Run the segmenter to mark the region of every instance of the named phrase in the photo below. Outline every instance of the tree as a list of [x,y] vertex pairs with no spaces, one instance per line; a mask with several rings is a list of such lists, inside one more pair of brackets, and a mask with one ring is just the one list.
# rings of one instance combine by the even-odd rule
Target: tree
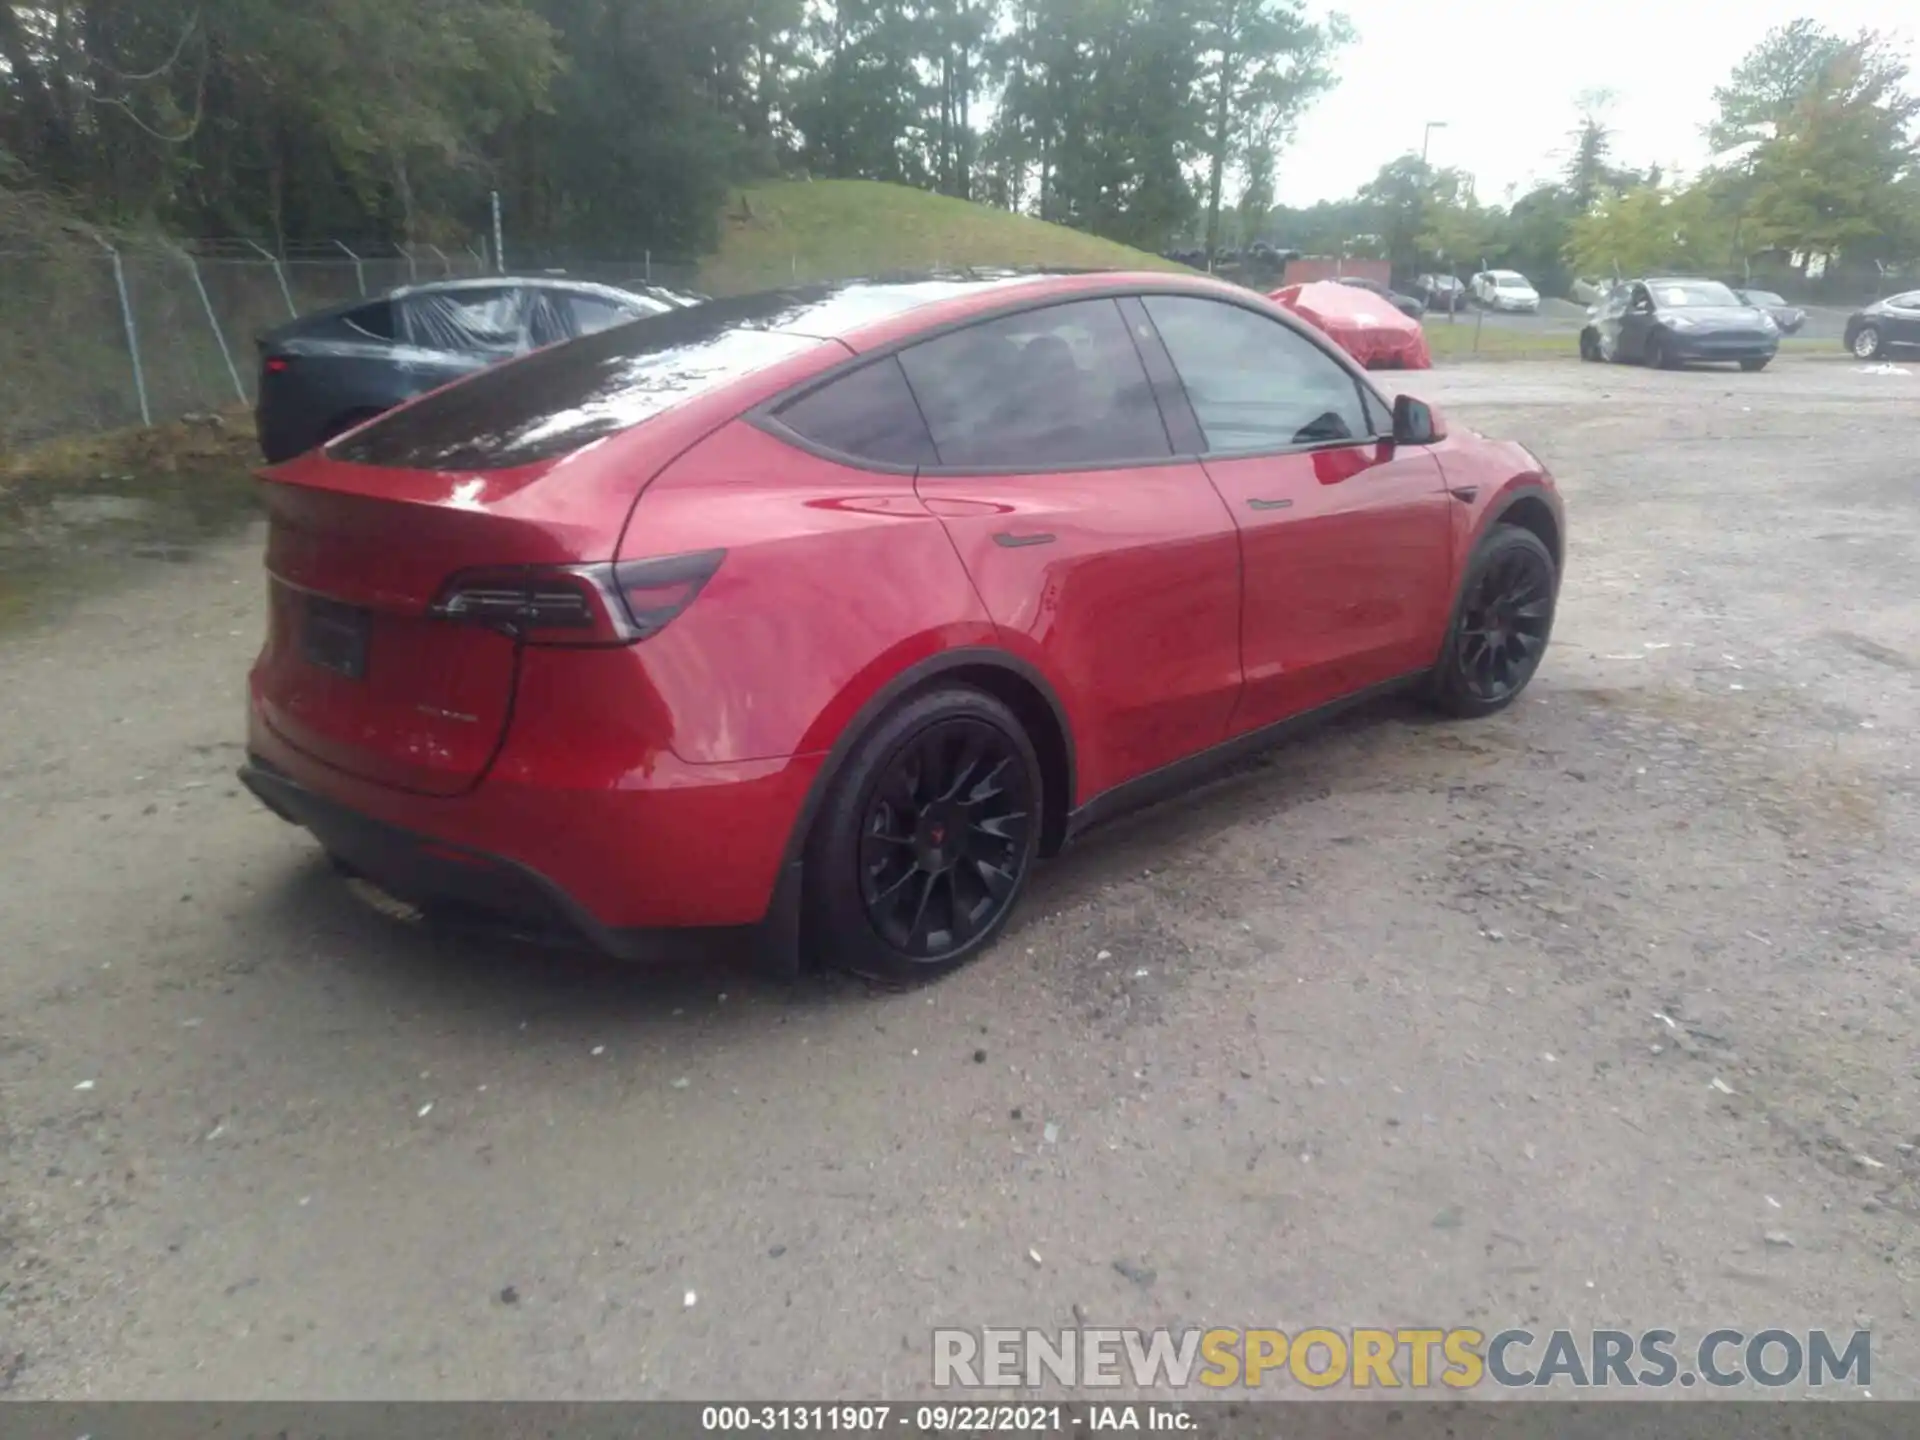
[[925,0],[925,15],[938,112],[932,168],[943,193],[971,199],[974,186],[978,140],[973,123],[974,104],[981,94],[986,68],[986,46],[999,17],[996,0]]
[[1404,273],[1419,268],[1419,237],[1425,232],[1434,199],[1435,172],[1419,156],[1409,153],[1381,167],[1375,178],[1360,189],[1358,198],[1373,211],[1369,231],[1379,236],[1387,257],[1396,271]]
[[1607,120],[1615,98],[1611,91],[1599,89],[1583,92],[1577,99],[1579,121],[1570,136],[1573,146],[1565,171],[1566,188],[1575,212],[1585,214],[1607,194],[1629,188],[1643,180],[1637,172],[1614,165],[1611,160],[1613,131]]
[[1201,145],[1205,163],[1206,247],[1210,255],[1218,248],[1223,197],[1228,168],[1258,137],[1269,159],[1306,105],[1333,85],[1332,57],[1354,33],[1344,17],[1335,12],[1323,26],[1308,20],[1301,0],[1184,0],[1193,6],[1198,55],[1198,97],[1204,108]]
[[1775,134],[1756,149],[1751,167],[1752,188],[1747,211],[1751,233],[1760,246],[1815,256],[1835,256],[1851,245],[1907,229],[1900,181],[1914,171],[1916,160],[1909,133],[1920,104],[1901,89],[1906,67],[1888,64],[1864,36],[1828,58],[1809,92],[1775,120]]
[[1456,169],[1443,169],[1435,173],[1426,210],[1424,226],[1414,242],[1423,256],[1430,254],[1441,269],[1452,272],[1470,264],[1478,269],[1483,258],[1501,249],[1500,228],[1505,217],[1499,210],[1478,205],[1469,177]]
[[1501,232],[1500,254],[1488,257],[1525,273],[1542,293],[1564,293],[1569,279],[1564,253],[1574,215],[1573,202],[1563,187],[1545,184],[1517,198],[1509,208]]
[[864,178],[912,184],[927,184],[932,172],[926,161],[926,118],[931,92],[918,64],[930,40],[912,0],[838,0],[815,13],[809,36],[818,57],[816,70],[803,83],[795,107],[795,121],[806,137],[804,155],[811,169],[835,178]]
[[1197,75],[1191,15],[1181,0],[1019,0],[1012,9],[1011,26],[994,52],[994,64],[1005,78],[998,118],[988,142],[990,188],[1042,217],[1147,248],[1161,249],[1188,223],[1194,203],[1184,166],[1195,148]]
[[1716,87],[1712,96],[1719,113],[1706,129],[1710,147],[1717,155],[1771,139],[1779,123],[1816,85],[1822,72],[1846,43],[1813,20],[1802,18],[1769,30],[1759,44],[1744,57],[1725,85]]
[[106,219],[158,218],[193,232],[422,233],[461,195],[479,189],[488,145],[503,129],[542,106],[559,61],[552,28],[523,0],[314,0],[294,7],[264,0],[77,0],[47,5],[0,4],[0,142],[36,185],[69,196],[85,214]]
[[1709,193],[1699,185],[1675,192],[1647,184],[1603,198],[1593,211],[1571,219],[1565,256],[1577,272],[1594,275],[1647,273],[1657,271],[1711,271],[1719,267],[1728,243],[1723,220],[1714,212]]

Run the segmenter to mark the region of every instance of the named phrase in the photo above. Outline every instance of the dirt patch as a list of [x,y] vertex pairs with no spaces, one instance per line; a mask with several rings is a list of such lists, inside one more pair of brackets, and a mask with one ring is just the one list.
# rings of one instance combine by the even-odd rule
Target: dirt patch
[[83,589],[111,578],[116,569],[150,562],[175,563],[190,558],[206,540],[230,533],[257,512],[251,470],[261,462],[249,420],[244,412],[196,415],[171,425],[100,433],[0,454],[0,624],[41,616]]

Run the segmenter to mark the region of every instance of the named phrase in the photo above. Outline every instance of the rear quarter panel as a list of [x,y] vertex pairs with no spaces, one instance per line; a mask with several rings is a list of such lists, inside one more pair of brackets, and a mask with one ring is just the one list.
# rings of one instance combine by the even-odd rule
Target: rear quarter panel
[[670,720],[672,750],[689,763],[739,762],[827,751],[864,704],[907,667],[952,648],[995,645],[998,637],[939,520],[918,501],[910,475],[870,474],[791,447],[746,421],[736,419],[679,457],[646,489],[629,522],[618,555],[623,561],[725,547],[726,559],[686,613],[640,647],[648,675]]

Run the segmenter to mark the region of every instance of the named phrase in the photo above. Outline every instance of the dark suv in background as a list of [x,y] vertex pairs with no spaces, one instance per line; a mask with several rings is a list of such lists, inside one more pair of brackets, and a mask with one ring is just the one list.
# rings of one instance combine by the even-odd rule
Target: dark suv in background
[[568,279],[500,277],[426,283],[305,316],[259,337],[260,371],[255,416],[259,446],[268,463],[279,463],[329,441],[402,402],[495,363],[550,344],[697,302],[698,298],[656,288],[633,290]]

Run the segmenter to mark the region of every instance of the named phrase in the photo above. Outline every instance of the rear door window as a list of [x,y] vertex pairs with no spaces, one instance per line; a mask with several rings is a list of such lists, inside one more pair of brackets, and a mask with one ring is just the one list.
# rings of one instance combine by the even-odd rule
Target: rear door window
[[381,301],[349,311],[343,318],[349,329],[369,338],[390,341],[396,338],[394,307],[390,302]]
[[1141,359],[1113,300],[1104,298],[1047,307],[976,325],[905,349],[898,358],[928,426],[939,465],[948,468],[1036,469],[1127,464],[1172,456],[1172,448]]
[[1206,298],[1162,295],[1144,297],[1144,304],[1175,364],[1211,454],[1253,452],[1360,440],[1372,433],[1356,380],[1348,371],[1284,323],[1246,308]]
[[525,291],[518,287],[502,286],[430,292],[405,296],[401,303],[410,342],[427,348],[458,353],[516,354],[530,347]]
[[565,303],[571,317],[572,333],[576,335],[589,335],[633,319],[638,312],[599,296],[574,293],[565,296]]
[[852,458],[891,466],[914,467],[939,463],[931,437],[898,359],[891,357],[863,367],[783,407],[776,415],[780,423],[809,442]]

